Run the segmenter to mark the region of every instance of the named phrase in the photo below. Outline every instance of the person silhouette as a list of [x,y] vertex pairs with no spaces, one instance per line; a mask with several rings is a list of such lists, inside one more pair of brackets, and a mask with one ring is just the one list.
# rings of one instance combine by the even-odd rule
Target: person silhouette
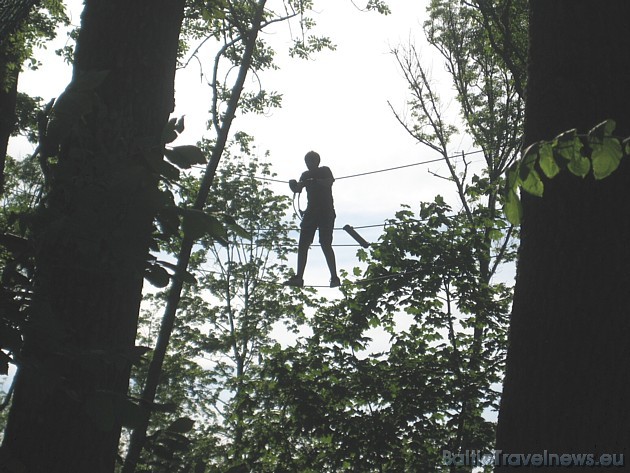
[[299,181],[292,179],[288,184],[294,193],[300,193],[306,187],[308,203],[300,227],[296,275],[285,281],[284,286],[302,287],[304,283],[303,278],[309,248],[314,239],[315,232],[319,229],[319,241],[331,275],[330,287],[337,287],[341,284],[337,275],[335,255],[332,246],[334,222],[336,217],[332,193],[332,185],[335,180],[331,171],[327,166],[320,166],[320,155],[313,151],[309,151],[304,158],[307,169],[301,176]]

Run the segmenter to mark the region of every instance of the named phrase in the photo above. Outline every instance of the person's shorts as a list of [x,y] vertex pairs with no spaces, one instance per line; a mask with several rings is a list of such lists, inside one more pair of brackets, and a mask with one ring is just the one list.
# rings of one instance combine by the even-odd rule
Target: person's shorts
[[328,245],[332,244],[333,236],[333,231],[336,215],[334,211],[330,212],[318,213],[307,211],[304,215],[301,224],[301,239],[307,239],[309,244],[313,243],[314,236],[317,229],[319,229],[319,242],[323,245]]

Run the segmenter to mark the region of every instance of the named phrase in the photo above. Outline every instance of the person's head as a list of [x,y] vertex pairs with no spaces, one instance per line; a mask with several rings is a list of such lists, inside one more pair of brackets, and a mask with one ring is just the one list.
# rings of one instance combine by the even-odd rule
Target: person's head
[[320,162],[320,156],[317,152],[313,151],[309,151],[305,156],[305,161],[306,165],[309,170],[313,170],[317,168],[319,166]]

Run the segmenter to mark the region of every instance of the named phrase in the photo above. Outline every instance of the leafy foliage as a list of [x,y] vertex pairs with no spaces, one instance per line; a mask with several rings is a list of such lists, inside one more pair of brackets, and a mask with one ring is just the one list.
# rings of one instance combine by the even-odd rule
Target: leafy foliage
[[[184,39],[180,46],[181,61],[185,67],[196,59],[203,73],[206,63],[201,52],[210,50],[214,58],[208,83],[212,89],[211,126],[218,132],[232,92],[228,76],[232,70],[242,64],[248,33],[258,2],[250,0],[223,0],[212,2],[194,0],[187,3],[182,35]],[[323,50],[335,48],[330,38],[313,34],[315,23],[310,14],[314,7],[314,2],[301,0],[284,0],[280,2],[263,2],[265,9],[263,21],[260,27],[261,31],[270,29],[275,25],[284,23],[290,25],[288,29],[291,34],[288,56],[306,59]],[[244,113],[263,113],[269,109],[281,106],[282,96],[278,92],[265,90],[257,75],[266,70],[279,68],[275,59],[278,53],[267,44],[263,35],[258,35],[255,49],[251,62],[247,68],[256,75],[258,87],[253,90],[243,90],[239,102],[239,109]],[[381,11],[376,6],[383,2],[369,2],[374,4],[371,9]],[[293,28],[300,33],[293,35]]]
[[[186,471],[202,461],[224,471],[249,463],[246,435],[251,418],[251,387],[257,383],[264,350],[275,343],[272,333],[280,324],[292,331],[296,331],[304,320],[304,308],[316,303],[308,300],[306,294],[284,291],[280,281],[289,275],[285,262],[294,245],[294,240],[288,237],[293,224],[284,220],[289,204],[287,197],[275,195],[264,182],[254,177],[272,177],[269,167],[253,158],[233,157],[223,163],[217,176],[214,189],[206,211],[210,215],[229,214],[240,225],[228,224],[222,243],[206,236],[201,237],[191,259],[190,271],[196,279],[186,286],[170,349],[165,364],[161,387],[158,393],[158,403],[178,406],[175,413],[156,413],[152,418],[152,431],[143,463],[157,471]],[[198,420],[184,449],[162,448],[165,427],[177,415]],[[199,180],[191,176],[185,176],[179,195],[184,205],[195,195]],[[150,327],[154,312],[162,303],[160,294],[150,297],[155,307],[147,315],[144,327]],[[247,135],[239,134],[242,153],[255,150]],[[136,375],[134,385],[143,385],[143,370]],[[205,142],[204,149],[213,145]]]
[[[407,211],[399,212],[398,218],[409,234],[420,236],[411,240],[396,227],[386,230],[396,244],[387,245],[388,253],[377,247],[371,257],[385,264],[368,268],[367,277],[385,278],[383,284],[390,291],[374,297],[383,298],[374,308],[390,311],[399,306],[416,319],[410,330],[424,343],[409,349],[432,354],[432,363],[444,375],[434,413],[437,420],[419,451],[435,454],[437,445],[455,452],[478,447],[491,448],[494,424],[486,420],[497,404],[496,383],[500,382],[505,351],[505,335],[511,288],[495,281],[499,266],[514,259],[513,227],[501,214],[499,208],[503,200],[504,175],[505,171],[515,160],[519,149],[523,115],[522,80],[519,68],[513,69],[497,46],[497,38],[502,37],[502,48],[518,34],[501,28],[511,25],[515,28],[526,19],[524,2],[491,2],[505,13],[500,23],[478,4],[489,2],[453,2],[433,0],[428,8],[429,18],[423,25],[427,39],[443,57],[446,70],[452,78],[464,131],[471,137],[483,159],[483,168],[476,172],[465,154],[459,159],[451,154],[449,147],[458,130],[447,118],[428,71],[415,47],[395,50],[394,54],[409,85],[410,93],[408,118],[394,111],[399,121],[413,138],[437,152],[443,157],[447,172],[437,176],[453,183],[460,211],[447,218],[447,206],[441,198],[421,206],[417,227],[410,224],[414,216]],[[394,347],[406,339],[394,334]],[[436,467],[429,463],[420,470],[429,471]],[[488,337],[492,337],[497,343],[488,345]],[[424,261],[433,263],[423,268]],[[426,253],[432,246],[434,253]]]
[[[8,36],[2,45],[2,53],[5,63],[1,66],[7,69],[6,78],[15,77],[10,71],[15,70],[21,70],[25,65],[36,70],[40,63],[35,57],[34,53],[37,48],[45,47],[46,42],[56,37],[56,29],[59,24],[66,25],[70,22],[66,14],[63,2],[59,0],[45,0],[41,2],[41,7],[34,10],[29,16],[28,21],[24,21],[14,33]],[[6,91],[11,85],[3,82],[0,86]]]
[[[489,449],[493,441],[493,423],[483,418],[486,409],[496,409],[498,398],[496,385],[499,381],[505,353],[506,322],[511,292],[504,284],[486,284],[476,261],[475,249],[480,237],[476,227],[466,225],[465,215],[449,215],[451,210],[439,197],[434,203],[422,205],[418,217],[406,207],[396,214],[378,243],[369,254],[361,250],[361,258],[368,264],[363,285],[344,285],[344,299],[319,310],[309,321],[313,334],[284,349],[277,345],[267,350],[260,380],[253,395],[248,446],[257,462],[249,467],[257,471],[446,471],[447,467],[440,467],[442,449],[458,451],[465,445],[470,448]],[[370,330],[377,327],[386,332],[390,338],[387,351],[373,353]],[[478,401],[473,410],[465,405],[474,398]],[[481,326],[482,337],[476,337]]]
[[8,374],[9,363],[13,362],[13,355],[19,353],[22,346],[22,333],[25,327],[27,309],[30,303],[31,281],[34,269],[32,261],[32,246],[29,241],[30,232],[29,224],[33,217],[33,209],[41,194],[42,176],[37,163],[30,158],[21,162],[7,156],[5,192],[2,197],[2,208],[0,212],[0,245],[0,263],[2,267],[2,284],[0,288],[0,351],[0,374]]
[[[3,263],[2,284],[0,295],[0,374],[6,374],[10,363],[18,364],[24,332],[32,322],[31,313],[34,309],[32,301],[33,281],[35,270],[33,259],[35,248],[32,236],[32,226],[41,221],[40,210],[45,203],[46,188],[43,174],[38,161],[33,157],[20,161],[7,158],[7,179],[2,210],[0,214],[2,251],[0,257]],[[118,423],[133,427],[142,415],[142,409],[135,400],[112,392],[95,392],[85,400],[85,410],[99,428],[110,430]],[[161,176],[165,184],[157,196],[158,217],[155,222],[154,249],[158,249],[180,234],[185,225],[187,209],[176,206],[167,176]],[[68,356],[79,357],[81,364],[97,363],[142,362],[141,355],[147,350],[137,346],[135,352],[126,354],[103,352],[95,353],[68,353]],[[244,238],[248,236],[234,220],[223,214],[217,216],[201,213],[201,218],[212,222],[211,226],[203,226],[198,232],[199,237],[220,239],[227,232],[227,228],[237,229]],[[199,163],[205,160],[199,147],[177,146],[167,150],[164,154],[183,168],[189,168],[192,163]],[[154,255],[147,255],[146,280],[159,287],[167,286],[171,275],[165,268],[172,269],[167,262],[160,261]],[[80,87],[72,85],[67,89],[72,93],[78,91],[78,101],[84,100],[90,102],[97,99],[88,94],[79,95],[85,91],[90,91],[101,79],[94,81],[88,78]],[[62,337],[63,333],[53,320],[49,320],[47,344],[55,345]],[[74,129],[74,118],[58,128],[58,139],[61,140]],[[183,132],[183,121],[172,119],[166,128]],[[164,214],[175,217],[164,221]],[[159,165],[153,168],[156,173],[160,172]],[[176,131],[174,135],[166,133],[171,138],[178,136]],[[160,165],[167,164],[163,158]],[[60,113],[57,107],[57,121]],[[50,165],[54,167],[55,163],[51,160]]]
[[478,12],[476,17],[486,34],[489,46],[502,63],[502,69],[508,71],[513,79],[515,88],[520,97],[524,98],[526,79],[528,36],[529,8],[526,0],[470,0],[465,2],[467,6],[471,7]]
[[523,153],[522,158],[511,166],[507,173],[507,181],[504,211],[510,222],[516,225],[520,224],[522,216],[521,202],[518,193],[519,189],[538,197],[543,196],[545,186],[543,178],[552,179],[566,169],[572,174],[583,179],[590,175],[596,180],[604,179],[613,173],[619,166],[623,157],[630,154],[630,139],[622,140],[612,134],[616,125],[614,120],[607,120],[595,126],[586,135],[581,135],[574,129],[561,133],[552,140],[533,143]]
[[[421,205],[417,216],[407,206],[391,220],[378,245],[359,256],[367,266],[364,286],[344,286],[344,299],[325,305],[308,292],[284,291],[278,282],[288,274],[284,263],[293,241],[288,235],[290,224],[284,220],[288,200],[275,195],[254,176],[272,177],[269,167],[254,160],[223,160],[211,201],[202,211],[191,208],[200,182],[190,170],[203,163],[216,142],[209,141],[200,146],[167,146],[163,157],[143,156],[143,163],[162,181],[153,201],[156,211],[151,254],[146,257],[146,279],[158,288],[168,286],[176,265],[169,260],[184,234],[196,240],[183,296],[157,402],[141,406],[135,397],[146,376],[147,359],[135,352],[132,357],[139,366],[132,381],[131,397],[96,392],[85,406],[96,423],[107,429],[117,420],[132,428],[146,408],[155,413],[141,468],[145,471],[193,472],[212,471],[439,471],[441,449],[491,448],[494,426],[484,416],[496,407],[498,383],[504,360],[506,320],[511,289],[492,280],[498,266],[511,258],[511,227],[495,212],[504,172],[517,148],[522,108],[515,82],[490,47],[492,42],[476,10],[433,1],[430,20],[425,27],[430,40],[443,54],[457,90],[465,128],[484,151],[485,170],[468,178],[468,162],[462,174],[448,158],[447,147],[457,129],[442,118],[438,99],[415,54],[400,62],[410,83],[413,124],[406,127],[417,140],[444,154],[464,210],[455,214],[442,198]],[[218,130],[231,89],[219,79],[219,65],[227,61],[226,72],[243,59],[243,39],[254,1],[189,2],[185,30],[187,35],[219,44],[213,71],[212,123]],[[306,15],[313,2],[288,1],[286,15],[268,11],[265,26],[288,18],[298,18],[302,35],[294,39],[291,54],[303,57],[332,46],[331,40],[308,35],[314,24]],[[84,109],[93,107],[91,87],[74,83],[57,103],[51,127],[59,129],[57,143],[72,132]],[[261,89],[244,93],[240,110],[258,112],[281,105],[281,95]],[[162,305],[162,293],[147,297],[153,305],[145,315],[140,337],[142,344],[150,344],[155,335],[154,311]],[[280,324],[297,334],[306,322],[312,331],[285,348],[274,341],[273,332]],[[274,67],[274,52],[259,40],[251,68],[256,71]],[[163,144],[172,143],[183,129],[183,120],[172,119],[163,131]],[[373,330],[381,330],[391,337],[388,350],[376,353],[371,345]],[[600,144],[598,169],[608,172],[612,144],[603,137]],[[239,132],[236,136],[244,155],[252,151],[252,138]],[[366,8],[388,13],[384,2],[369,0]],[[543,166],[553,174],[555,161],[545,158]],[[15,274],[29,275],[25,265]],[[17,291],[4,300],[14,303]]]
[[[485,147],[488,169],[468,179],[466,168],[462,177],[449,165],[465,210],[453,216],[449,206],[441,199],[421,207],[419,218],[404,209],[371,255],[361,254],[368,266],[367,278],[375,281],[366,287],[346,288],[344,300],[320,308],[308,324],[314,333],[283,349],[269,337],[272,321],[285,314],[304,321],[301,311],[306,299],[295,305],[272,285],[261,285],[251,241],[239,250],[229,236],[222,247],[199,240],[206,248],[192,255],[194,281],[186,291],[164,377],[160,403],[180,405],[178,412],[154,417],[153,441],[177,415],[199,419],[189,437],[192,441],[176,462],[174,452],[152,449],[144,461],[155,468],[188,471],[205,458],[214,468],[232,471],[325,471],[438,470],[441,449],[490,448],[494,425],[484,418],[485,410],[497,407],[496,385],[503,361],[509,288],[491,281],[499,264],[511,258],[510,228],[496,211],[502,174],[518,145],[518,132],[506,130],[498,139],[483,132],[492,120],[520,110],[521,104],[509,81],[496,84],[503,74],[499,66],[478,69],[487,72],[483,79],[462,81],[462,97],[469,97],[471,106],[462,108],[467,127],[476,132],[478,144]],[[234,216],[262,247],[279,232],[260,235],[244,221],[260,222],[260,211],[248,214],[250,193],[220,185],[215,194],[230,196],[212,211],[225,210]],[[433,129],[419,140],[446,152],[451,128],[443,121],[426,122]],[[263,303],[272,308],[259,320],[245,307],[254,301],[243,295],[237,305],[237,286],[250,296],[264,288]],[[369,329],[384,329],[391,335],[391,350],[378,354],[371,353]],[[428,112],[440,111],[430,103],[436,95],[425,89],[414,105],[428,104]],[[185,207],[195,193],[195,179],[189,179],[181,196]],[[243,134],[238,135],[243,152],[250,150],[251,138]],[[484,109],[484,93],[495,93],[497,100]],[[486,64],[494,64],[490,49],[480,48],[474,51],[485,54]],[[249,173],[239,170],[242,185],[250,185]],[[218,268],[207,268],[207,254],[213,255]],[[207,286],[220,303],[204,294]],[[403,310],[408,328],[399,326]],[[210,358],[210,370],[201,365],[204,358]],[[476,39],[484,38],[482,29],[478,29]],[[229,96],[216,94],[217,102]],[[495,106],[497,115],[487,110]],[[503,93],[513,94],[505,101]]]
[[[144,402],[150,402],[154,399],[159,382],[158,376],[161,371],[183,286],[183,272],[189,265],[193,242],[190,223],[191,215],[203,210],[213,183],[217,167],[224,154],[229,137],[232,123],[238,110],[260,112],[268,105],[276,106],[280,103],[278,95],[260,90],[257,94],[244,91],[245,80],[250,71],[256,73],[267,68],[273,68],[273,51],[265,46],[261,31],[272,24],[300,17],[302,38],[312,38],[304,35],[314,23],[304,16],[306,11],[312,7],[312,1],[284,2],[285,14],[278,14],[268,6],[266,0],[236,2],[218,2],[217,17],[220,21],[216,23],[208,21],[212,18],[207,7],[201,11],[201,18],[215,32],[205,36],[190,58],[196,58],[201,46],[208,42],[218,41],[210,85],[212,89],[212,98],[210,126],[217,135],[212,141],[211,156],[203,178],[200,183],[192,208],[193,212],[187,212],[189,221],[178,251],[177,268],[169,294],[162,321],[163,330],[158,340],[143,393]],[[144,443],[148,417],[142,426],[133,432],[123,470],[128,473],[133,472]],[[227,85],[227,77],[232,69],[238,70],[232,86]],[[218,79],[227,59],[228,65],[224,83]],[[196,223],[212,224],[209,219],[192,217]],[[312,50],[318,50],[326,44],[317,41]],[[177,175],[169,164],[167,168],[173,176]],[[215,30],[217,24],[222,28]]]

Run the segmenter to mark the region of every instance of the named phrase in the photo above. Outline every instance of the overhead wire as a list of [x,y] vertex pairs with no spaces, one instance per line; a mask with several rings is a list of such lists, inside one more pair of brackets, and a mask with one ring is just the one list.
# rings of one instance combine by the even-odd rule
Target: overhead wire
[[[335,178],[336,181],[403,169],[411,167],[443,161],[446,157],[441,157],[408,164],[348,175]],[[371,278],[358,279],[354,281],[347,281],[352,285],[357,285],[379,280],[384,280],[419,272],[419,270],[402,272]],[[288,184],[290,181],[261,176],[237,175],[239,177],[248,177],[263,181],[267,181]],[[456,155],[447,156],[446,159],[450,159],[461,158],[472,155],[482,153],[484,150],[477,150],[466,153],[464,152]],[[352,227],[355,229],[365,229],[369,228],[386,227],[387,221],[379,224],[356,226]],[[332,247],[359,247],[359,244],[333,244]],[[313,288],[327,288],[327,285],[306,285],[302,287]],[[260,282],[271,284],[283,285],[276,282],[268,281],[261,279],[256,279]],[[457,214],[443,216],[446,218],[454,218]],[[430,217],[419,219],[416,221],[427,221]],[[336,227],[333,229],[337,231],[345,229],[342,227]],[[299,231],[299,228],[292,228],[288,231]],[[204,166],[192,166],[196,168],[206,169]],[[262,228],[257,231],[262,231],[270,229]],[[321,246],[314,243],[312,246]]]
[[[347,175],[335,178],[336,181],[380,173],[412,167],[436,162],[443,161],[446,157],[441,157],[417,162],[404,165],[397,166]],[[481,153],[484,151],[482,150],[476,150],[468,152],[463,152],[459,154],[447,156],[446,159],[452,159],[464,157]],[[253,176],[257,180],[274,182],[288,184],[289,180],[284,180],[262,176]],[[193,167],[199,169],[205,169],[205,166],[194,165]],[[252,177],[250,176],[237,174],[236,177]]]
[[[404,276],[416,274],[422,272],[426,272],[426,268],[419,269],[408,271],[400,271],[378,276],[363,278],[352,280],[346,279],[341,285],[341,287],[346,286],[358,286],[376,281],[382,281]],[[253,277],[255,281],[279,287],[288,287],[277,281],[271,281],[257,277]],[[195,271],[198,271],[205,274],[212,274],[221,275],[222,273],[215,271],[204,270],[198,267]],[[330,285],[303,285],[302,288],[330,288]],[[500,254],[491,254],[491,258],[496,258]],[[361,246],[359,245],[344,245],[347,246]],[[312,245],[316,247],[321,245]]]
[[[377,276],[369,278],[364,278],[352,280],[347,279],[341,285],[341,287],[346,286],[356,286],[375,281],[381,281],[398,277],[416,274],[427,270],[425,269],[416,269],[418,270],[396,272],[380,276]],[[253,278],[258,282],[279,287],[291,287],[277,281],[273,281],[259,278]],[[330,288],[330,285],[303,285],[302,288]],[[195,270],[205,274],[215,274],[220,275],[223,273],[199,269]]]
[[[354,229],[363,229],[383,227],[387,227],[390,223],[386,221],[381,223],[375,224],[357,226],[353,226]],[[427,217],[423,218],[413,219],[413,222],[423,222],[428,221],[431,217]],[[275,229],[261,227],[254,230],[258,232],[270,231]],[[451,219],[456,217],[461,214],[449,214],[441,216],[444,218]],[[289,231],[300,231],[300,228],[296,226],[293,226],[287,229]],[[333,230],[338,231],[346,230],[342,227],[334,227]]]
[[[380,173],[412,167],[441,161],[446,158],[443,157],[421,161],[404,165],[386,168],[349,175],[339,177],[335,178],[336,181]],[[253,176],[236,174],[236,176],[253,178],[258,180],[275,182],[288,184],[289,181],[261,176]],[[473,150],[475,151],[465,152],[445,157],[448,159],[452,159],[459,158],[481,153],[484,151],[482,150]],[[360,229],[380,227],[386,225],[386,221],[380,224],[357,226],[353,226],[354,229]],[[344,230],[344,227],[335,227],[333,230],[337,231]],[[204,169],[206,167],[194,165],[193,168]],[[291,231],[299,231],[299,228],[296,227],[289,230]],[[295,198],[293,204],[295,211]],[[300,214],[296,211],[298,215]]]
[[437,159],[428,160],[420,162],[388,168],[378,170],[359,173],[335,178],[335,180],[340,180],[363,176],[385,172],[406,168],[420,165],[433,163],[434,162],[441,161],[445,158],[435,158]]

